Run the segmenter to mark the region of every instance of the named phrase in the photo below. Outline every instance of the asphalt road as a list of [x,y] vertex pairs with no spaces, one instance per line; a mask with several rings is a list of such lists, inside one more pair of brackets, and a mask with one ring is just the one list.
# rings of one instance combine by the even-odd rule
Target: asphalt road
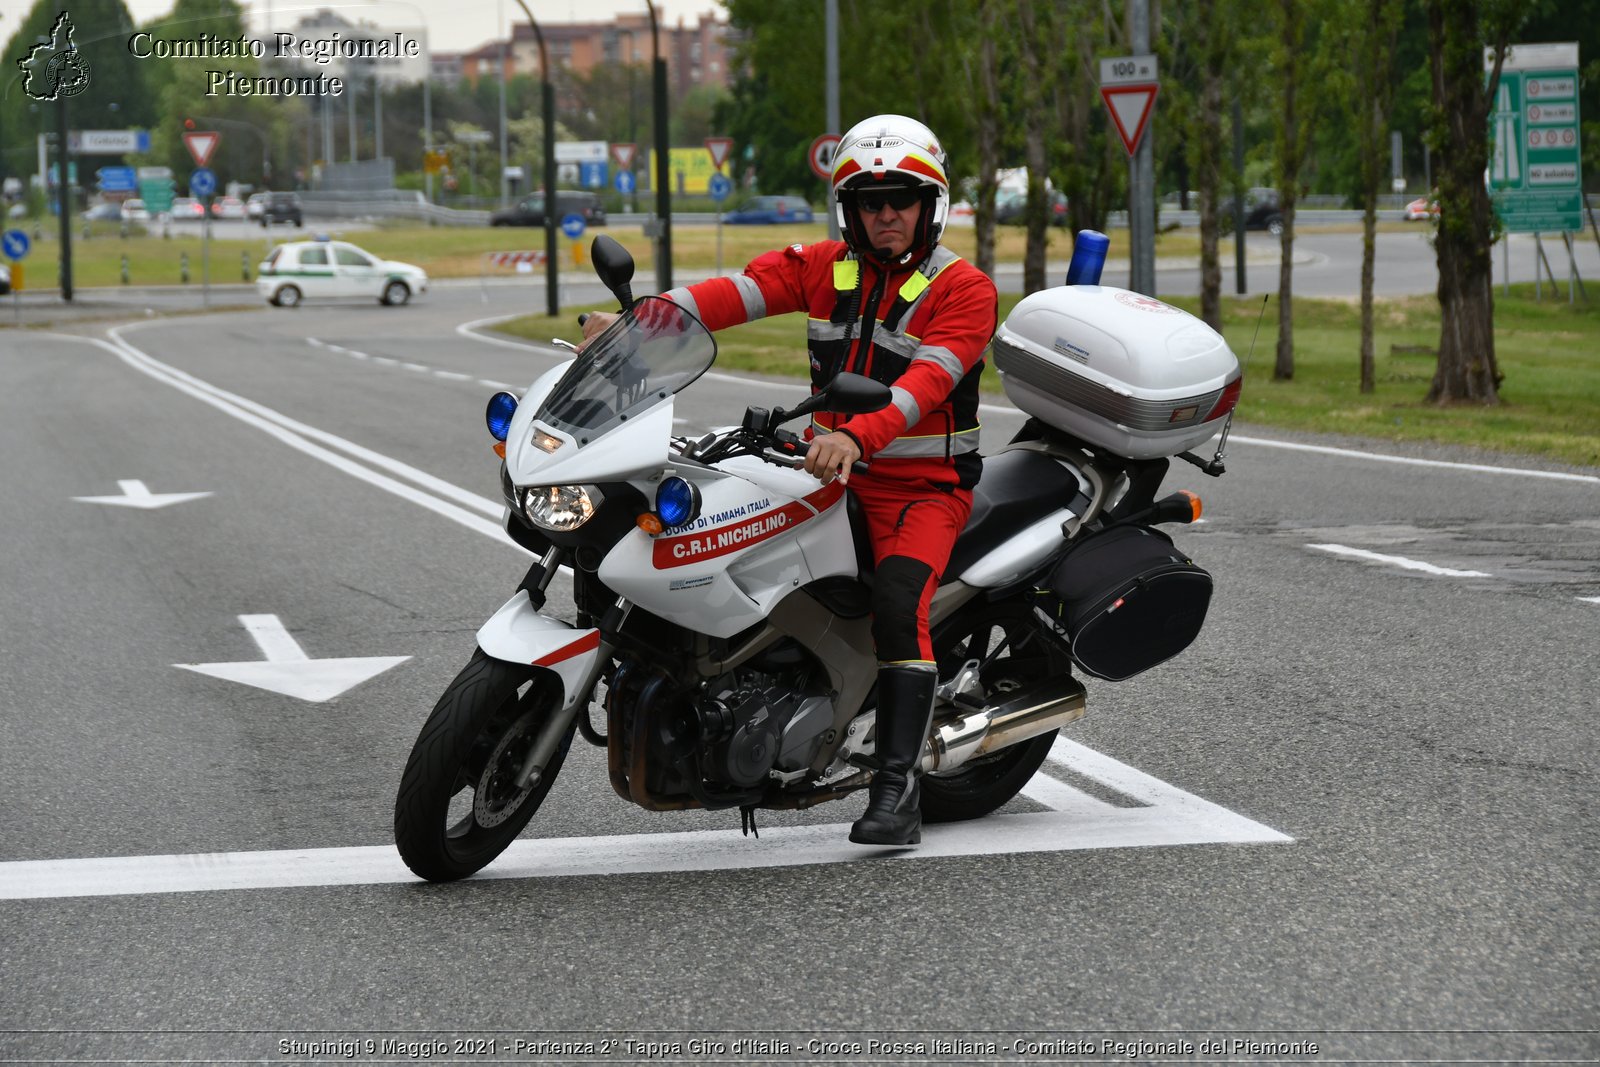
[[[1600,698],[1600,473],[1478,453],[1299,437],[1238,426],[1220,481],[1183,467],[1168,482],[1204,496],[1207,521],[1175,536],[1218,580],[1207,631],[1187,654],[1126,684],[1091,683],[1088,712],[1027,796],[975,827],[930,829],[919,852],[893,859],[842,842],[860,800],[765,819],[761,841],[739,837],[736,813],[643,813],[611,793],[601,752],[579,744],[518,853],[467,884],[417,884],[392,857],[391,807],[402,764],[428,708],[472,651],[474,630],[515,590],[527,558],[494,536],[495,465],[481,415],[489,391],[527,383],[555,357],[457,328],[526,305],[519,291],[442,289],[404,310],[362,304],[0,334],[0,451],[9,459],[0,528],[10,564],[0,600],[0,809],[0,919],[7,933],[0,1001],[0,1060],[131,1059],[868,1062],[897,1058],[877,1041],[920,1042],[929,1061],[1120,1059],[1208,1058],[1592,1060],[1595,1055],[1597,857],[1592,822]],[[320,704],[178,667],[263,660],[240,616],[274,615],[305,657],[406,657]],[[687,427],[726,422],[746,404],[799,397],[800,385],[707,376],[678,404]],[[210,493],[148,511],[73,498],[136,495]],[[1020,421],[997,402],[983,413],[991,451]]]

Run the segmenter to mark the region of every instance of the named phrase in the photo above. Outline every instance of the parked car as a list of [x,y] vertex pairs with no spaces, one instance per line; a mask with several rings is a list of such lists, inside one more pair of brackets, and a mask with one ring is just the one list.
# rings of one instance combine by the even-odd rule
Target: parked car
[[199,200],[191,197],[178,197],[173,200],[170,216],[175,220],[184,220],[203,219],[205,215],[205,209]]
[[143,201],[139,199],[128,199],[121,204],[120,216],[123,221],[137,221],[142,222],[150,220],[150,215]]
[[413,296],[426,292],[428,277],[421,268],[407,263],[383,260],[354,245],[322,239],[278,245],[258,268],[258,291],[269,303],[282,307],[297,307],[304,299],[345,298],[371,298],[390,306],[405,305]]
[[[997,193],[996,200],[995,223],[1025,225],[1026,193],[1015,190],[1005,190]],[[1051,225],[1066,227],[1069,223],[1068,202],[1066,195],[1056,190],[1050,190]]]
[[239,219],[245,217],[245,205],[238,197],[226,196],[218,198],[212,202],[211,211],[213,218]]
[[1419,221],[1438,217],[1440,212],[1439,205],[1435,196],[1430,195],[1412,200],[1406,205],[1404,217],[1406,221]]
[[119,221],[122,217],[122,209],[119,204],[107,202],[95,205],[87,210],[84,214],[84,219],[92,221]]
[[245,202],[245,209],[248,219],[259,220],[263,213],[264,208],[269,196],[265,191],[251,195]]
[[[1283,227],[1283,218],[1277,189],[1255,186],[1247,191],[1245,197],[1245,230],[1266,230],[1275,236],[1281,234]],[[1223,232],[1233,232],[1233,200],[1231,195],[1224,195],[1219,206],[1219,224]]]
[[811,223],[815,219],[811,205],[803,197],[782,195],[764,195],[754,197],[722,215],[722,222],[730,224],[770,224]]
[[[569,214],[577,214],[583,218],[586,226],[605,226],[607,219],[600,197],[594,193],[558,190],[556,196],[556,218],[558,223]],[[509,208],[494,212],[490,218],[490,226],[545,226],[545,194],[541,191],[530,194]]]
[[291,191],[267,192],[258,217],[263,229],[274,223],[292,223],[297,227],[303,227],[303,214],[300,200],[297,194]]

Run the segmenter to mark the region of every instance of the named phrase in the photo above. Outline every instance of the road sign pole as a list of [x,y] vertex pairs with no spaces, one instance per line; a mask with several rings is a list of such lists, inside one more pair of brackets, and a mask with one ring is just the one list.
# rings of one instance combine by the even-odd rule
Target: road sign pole
[[[1150,132],[1147,128],[1140,140],[1135,156],[1130,184],[1130,239],[1132,254],[1130,289],[1151,296],[1155,295],[1153,154]],[[1130,42],[1135,55],[1149,55],[1150,23],[1148,0],[1128,0]]]

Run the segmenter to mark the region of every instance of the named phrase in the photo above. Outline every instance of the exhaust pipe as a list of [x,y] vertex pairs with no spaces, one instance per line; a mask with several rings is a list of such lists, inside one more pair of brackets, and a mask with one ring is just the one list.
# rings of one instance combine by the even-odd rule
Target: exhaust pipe
[[1003,704],[989,706],[953,720],[936,724],[925,747],[920,765],[923,772],[955,770],[970,760],[1008,746],[1049,732],[1082,717],[1085,710],[1085,689],[1074,677],[1067,676],[1044,681]]

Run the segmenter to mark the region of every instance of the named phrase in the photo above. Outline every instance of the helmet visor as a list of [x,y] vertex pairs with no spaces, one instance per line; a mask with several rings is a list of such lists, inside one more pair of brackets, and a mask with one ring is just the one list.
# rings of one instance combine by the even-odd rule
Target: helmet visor
[[865,189],[855,192],[855,204],[864,214],[878,214],[886,205],[898,212],[906,211],[919,201],[922,191],[916,187],[894,186],[896,187]]

